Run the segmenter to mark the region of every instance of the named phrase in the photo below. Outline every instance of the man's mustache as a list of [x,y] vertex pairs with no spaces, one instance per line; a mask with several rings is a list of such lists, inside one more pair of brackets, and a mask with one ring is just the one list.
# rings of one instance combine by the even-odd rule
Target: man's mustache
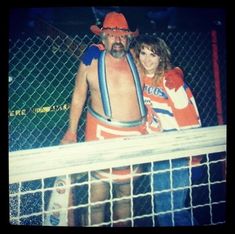
[[115,43],[112,45],[112,49],[116,48],[114,47],[117,46],[118,46],[122,49],[124,49],[124,45],[121,43]]

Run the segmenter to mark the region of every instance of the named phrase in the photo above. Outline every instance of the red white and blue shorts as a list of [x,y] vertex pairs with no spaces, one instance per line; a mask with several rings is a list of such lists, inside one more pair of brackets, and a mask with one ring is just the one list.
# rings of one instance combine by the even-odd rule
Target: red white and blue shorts
[[[146,125],[146,117],[139,120],[135,121],[122,122],[120,121],[110,121],[106,119],[102,116],[96,112],[89,106],[88,106],[85,135],[86,141],[101,140],[121,137],[134,136],[140,135],[147,134]],[[105,170],[96,171],[91,175],[97,179],[110,179],[114,182],[119,183],[125,183],[129,181],[131,177],[136,174],[141,172],[141,166],[133,166],[132,172],[130,166],[125,166],[123,167],[112,168],[111,173],[109,169]]]

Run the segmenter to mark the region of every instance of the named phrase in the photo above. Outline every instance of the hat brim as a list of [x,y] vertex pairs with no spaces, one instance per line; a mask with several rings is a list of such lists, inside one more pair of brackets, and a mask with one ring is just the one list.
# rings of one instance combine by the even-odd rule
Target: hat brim
[[90,28],[90,29],[94,34],[99,35],[100,35],[101,32],[105,32],[105,33],[118,36],[129,35],[134,36],[132,37],[137,37],[139,35],[139,31],[137,28],[135,32],[120,30],[116,29],[118,30],[105,29],[101,29],[96,25],[92,25]]

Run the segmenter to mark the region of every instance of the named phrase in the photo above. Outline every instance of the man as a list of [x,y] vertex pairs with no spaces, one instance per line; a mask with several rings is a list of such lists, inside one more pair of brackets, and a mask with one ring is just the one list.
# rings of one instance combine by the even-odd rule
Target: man
[[[76,135],[78,124],[87,96],[89,89],[90,95],[90,99],[88,103],[85,136],[86,141],[97,140],[127,136],[146,134],[146,129],[145,125],[146,113],[143,100],[141,82],[139,78],[138,73],[129,50],[129,46],[132,38],[138,36],[138,29],[134,32],[130,31],[127,21],[123,14],[114,12],[110,12],[105,17],[102,29],[94,25],[90,28],[93,33],[100,36],[102,44],[96,45],[92,45],[84,54],[76,77],[76,81],[71,104],[69,127],[61,142],[63,144],[73,143],[77,142]],[[92,178],[99,179],[112,177],[113,187],[117,198],[130,195],[130,179],[131,167],[121,167],[113,168],[111,173],[107,170],[96,171],[92,174]],[[99,201],[103,201],[109,198],[109,183],[100,181],[97,183],[91,183],[90,198],[91,203]],[[124,199],[114,202],[114,221],[120,219],[130,218],[130,199]],[[103,223],[105,219],[105,203],[99,204],[91,204],[91,209],[90,224],[86,220],[86,225]],[[130,221],[124,221],[113,224],[117,226],[126,226],[130,224]],[[141,171],[140,167],[133,167],[133,174]],[[69,218],[70,226],[73,218]],[[72,195],[70,195],[70,202],[71,204]]]

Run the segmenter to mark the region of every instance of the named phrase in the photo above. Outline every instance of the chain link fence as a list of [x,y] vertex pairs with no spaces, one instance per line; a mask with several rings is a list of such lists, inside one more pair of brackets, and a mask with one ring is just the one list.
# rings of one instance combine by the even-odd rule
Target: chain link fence
[[[80,57],[86,48],[93,43],[97,43],[100,39],[95,36],[76,36],[72,38],[66,35],[54,32],[43,36],[33,35],[26,35],[14,41],[9,40],[9,114],[9,151],[28,149],[58,145],[68,127],[70,103],[75,81],[76,74],[80,61]],[[185,80],[191,88],[197,103],[203,126],[211,126],[218,125],[217,118],[215,88],[212,60],[211,32],[170,32],[159,32],[156,36],[162,37],[167,43],[172,51],[172,58],[174,65],[182,67],[185,73]],[[220,76],[222,98],[223,116],[224,122],[226,122],[226,67],[225,40],[222,33],[218,33],[218,44]],[[79,123],[78,134],[78,142],[84,141],[84,132],[86,108],[85,108]],[[135,44],[134,40],[131,46]]]

